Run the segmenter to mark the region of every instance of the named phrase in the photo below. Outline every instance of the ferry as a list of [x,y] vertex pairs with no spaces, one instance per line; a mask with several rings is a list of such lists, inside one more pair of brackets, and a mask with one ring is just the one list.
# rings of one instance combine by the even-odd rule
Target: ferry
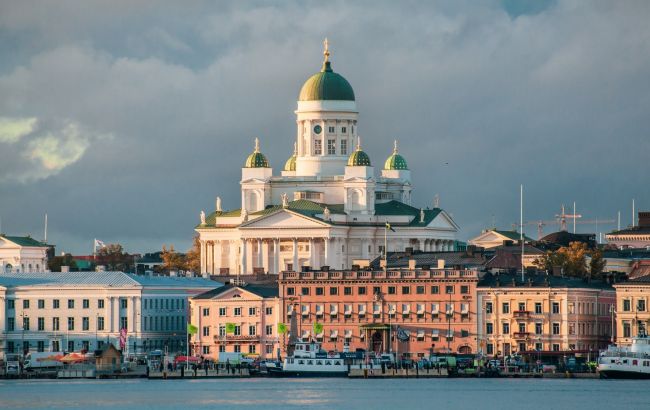
[[608,349],[601,352],[598,361],[598,371],[602,378],[650,379],[650,338],[645,334],[632,338],[632,345],[629,347],[623,347],[609,346]]
[[369,358],[359,361],[355,360],[356,355],[349,352],[349,347],[346,345],[343,352],[328,352],[322,349],[320,343],[312,341],[308,342],[296,342],[293,355],[285,357],[281,367],[268,367],[267,369],[269,376],[282,377],[344,377],[348,376],[351,367],[361,365],[361,368],[376,369],[381,369],[381,362],[375,358]]

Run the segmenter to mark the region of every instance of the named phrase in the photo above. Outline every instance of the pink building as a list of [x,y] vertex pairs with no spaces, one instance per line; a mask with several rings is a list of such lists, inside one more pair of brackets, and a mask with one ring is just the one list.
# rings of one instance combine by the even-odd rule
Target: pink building
[[[237,352],[255,357],[266,358],[277,356],[276,352],[279,347],[278,328],[278,319],[280,315],[280,302],[277,285],[246,285],[240,286],[226,285],[198,295],[190,300],[191,316],[191,323],[198,328],[197,334],[193,335],[191,340],[192,354],[218,360],[220,352]],[[230,324],[230,331],[226,330]]]

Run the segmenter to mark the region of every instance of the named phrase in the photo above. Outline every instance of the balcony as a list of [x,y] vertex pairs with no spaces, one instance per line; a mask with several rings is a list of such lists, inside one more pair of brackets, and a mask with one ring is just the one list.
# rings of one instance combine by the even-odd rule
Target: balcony
[[234,341],[259,341],[260,339],[260,335],[230,335],[232,334],[224,336],[215,335],[214,338],[215,341],[220,342],[218,341],[224,342],[229,341],[227,342]]
[[513,335],[514,339],[525,339],[529,338],[530,334],[529,332],[515,332]]
[[513,314],[514,318],[519,319],[528,319],[530,316],[530,311],[526,311],[520,310],[518,311],[514,311]]

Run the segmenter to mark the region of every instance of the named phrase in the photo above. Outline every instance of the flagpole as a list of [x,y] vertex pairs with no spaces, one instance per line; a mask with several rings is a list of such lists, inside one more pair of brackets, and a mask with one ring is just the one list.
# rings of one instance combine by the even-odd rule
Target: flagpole
[[385,228],[385,234],[384,253],[384,262],[385,260],[384,268],[384,272],[388,271],[387,270],[387,232],[388,230],[387,223],[386,221]]

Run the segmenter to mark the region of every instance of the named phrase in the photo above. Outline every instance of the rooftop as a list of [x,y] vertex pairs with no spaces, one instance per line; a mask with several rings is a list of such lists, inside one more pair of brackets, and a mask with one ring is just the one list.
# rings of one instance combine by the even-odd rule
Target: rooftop
[[49,245],[43,242],[34,239],[29,236],[11,236],[0,234],[0,238],[3,238],[20,246],[29,247],[48,247]]
[[[395,269],[408,268],[410,260],[416,260],[416,268],[426,266],[436,268],[439,260],[444,260],[446,266],[456,266],[473,267],[485,265],[486,259],[483,252],[477,250],[473,252],[463,251],[441,252],[422,252],[417,250],[412,252],[388,252],[388,256],[387,260],[389,269]],[[381,263],[384,257],[377,257],[370,263],[371,269],[380,269]]]
[[271,298],[280,296],[277,283],[273,285],[257,285],[249,284],[240,286],[228,284],[208,291],[198,295],[193,298],[202,300],[211,299],[231,289],[238,288],[247,291],[264,298]]
[[587,281],[581,278],[573,278],[547,275],[544,273],[526,273],[523,282],[521,280],[521,274],[504,273],[498,274],[486,273],[479,281],[477,286],[480,288],[492,288],[497,287],[506,288],[517,287],[554,288],[576,288],[613,289],[611,285],[602,281]]

